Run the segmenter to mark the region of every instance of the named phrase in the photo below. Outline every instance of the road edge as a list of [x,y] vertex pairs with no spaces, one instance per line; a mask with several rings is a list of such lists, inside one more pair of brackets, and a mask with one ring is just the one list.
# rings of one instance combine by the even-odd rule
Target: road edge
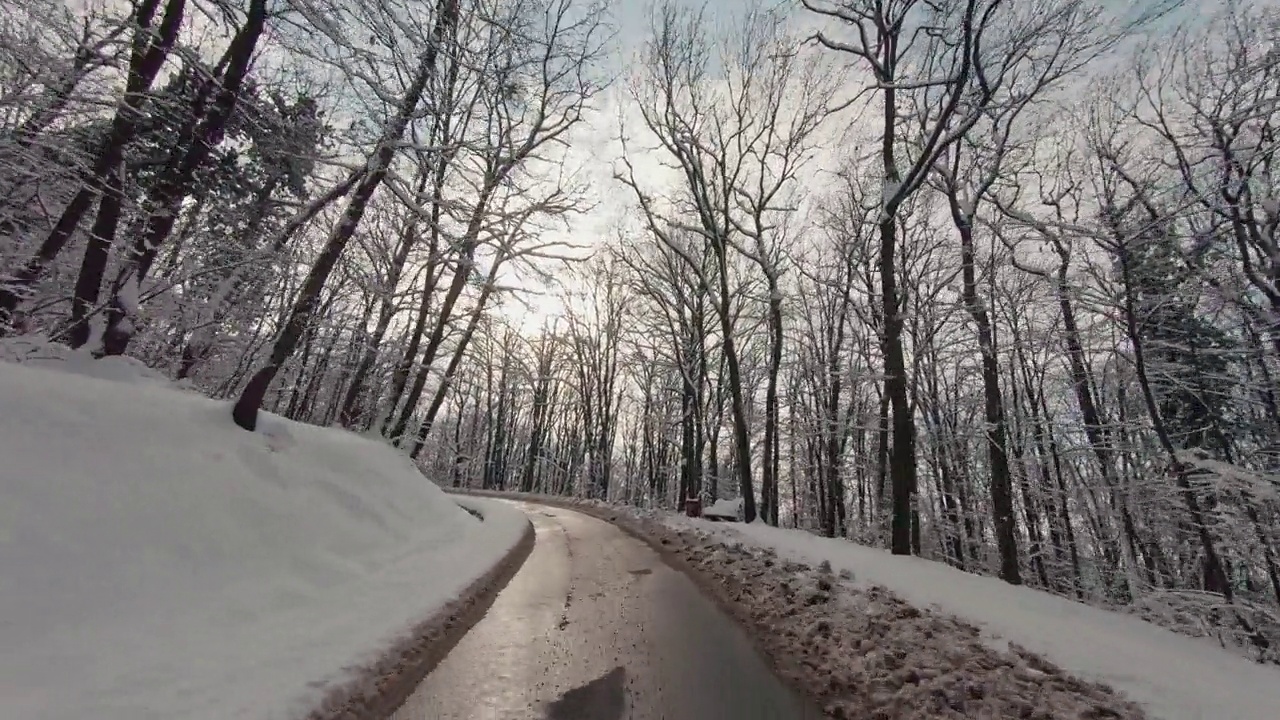
[[415,626],[405,639],[398,642],[379,658],[358,672],[355,678],[330,692],[321,705],[306,716],[307,720],[387,720],[400,708],[426,676],[438,665],[493,604],[498,594],[519,570],[534,548],[535,535],[533,524],[526,519],[520,538],[505,555],[480,577],[467,586],[457,597],[427,619]]
[[[760,608],[753,579],[773,573],[798,573],[813,581],[815,569],[803,563],[779,562],[771,550],[746,581],[732,572],[717,574],[699,565],[699,556],[709,550],[730,563],[754,555],[724,541],[714,541],[710,547],[688,540],[686,533],[651,518],[630,514],[624,509],[575,498],[488,491],[464,491],[455,494],[503,498],[567,509],[607,522],[652,547],[669,566],[684,574],[716,605],[746,631],[755,651],[789,689],[815,704],[818,717],[842,718],[869,717],[937,718],[938,710],[897,703],[897,693],[869,693],[867,681],[855,682],[845,666],[830,664],[794,642],[785,642],[784,635],[796,639],[811,633],[786,632],[793,615],[773,616]],[[943,672],[965,681],[964,692],[990,681],[1014,683],[1005,688],[1000,717],[1031,717],[1024,712],[1041,702],[1057,709],[1057,702],[1065,700],[1080,717],[1111,717],[1121,720],[1153,720],[1145,708],[1105,682],[1088,680],[1010,642],[1008,652],[1001,652],[978,640],[981,631],[976,625],[934,609],[920,609],[878,586],[859,593],[886,606],[895,619],[911,623],[931,618],[924,628],[923,638],[959,639],[978,649],[966,659],[980,663],[978,674],[970,678],[955,665],[945,667],[953,656],[935,651],[933,657],[942,660]],[[807,608],[828,608],[833,586],[848,585],[827,566],[816,570],[829,585],[817,587],[828,600],[804,603]],[[773,589],[783,589],[787,603],[793,600],[793,580],[789,575]],[[863,623],[876,646],[888,638],[875,638],[876,627]],[[906,688],[918,685],[907,673],[896,687]],[[899,642],[894,652],[911,654],[920,650],[915,645],[904,651]],[[833,692],[842,686],[859,690],[851,695]],[[939,664],[919,666],[925,671],[938,671]],[[830,630],[830,620],[823,616],[815,623],[827,623]],[[901,669],[885,665],[880,670],[896,671]],[[763,599],[778,600],[776,592]],[[1019,694],[1018,686],[1033,692]]]

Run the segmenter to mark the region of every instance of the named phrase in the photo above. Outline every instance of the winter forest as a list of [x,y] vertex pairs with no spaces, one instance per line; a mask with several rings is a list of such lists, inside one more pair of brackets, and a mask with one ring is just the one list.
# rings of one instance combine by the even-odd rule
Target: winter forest
[[711,11],[669,0],[646,7],[565,0],[0,0],[0,329],[7,354],[55,341],[97,356],[126,355],[233,406],[235,423],[253,430],[260,411],[385,436],[441,484],[589,497],[674,509],[688,497],[741,498],[744,517],[892,549],[1096,603],[1133,606],[1154,595],[1225,613],[1246,637],[1280,611],[1280,186],[1280,13],[1263,1],[1188,4],[1105,0],[818,0]]

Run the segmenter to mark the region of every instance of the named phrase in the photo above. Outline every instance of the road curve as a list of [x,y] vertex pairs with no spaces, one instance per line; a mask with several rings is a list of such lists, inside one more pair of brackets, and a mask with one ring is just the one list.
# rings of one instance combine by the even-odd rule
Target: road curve
[[486,614],[427,677],[391,720],[808,720],[822,715],[786,688],[761,659],[742,630],[707,600],[685,576],[667,566],[652,549],[610,524],[574,511],[516,502],[535,524],[536,540],[532,553]]

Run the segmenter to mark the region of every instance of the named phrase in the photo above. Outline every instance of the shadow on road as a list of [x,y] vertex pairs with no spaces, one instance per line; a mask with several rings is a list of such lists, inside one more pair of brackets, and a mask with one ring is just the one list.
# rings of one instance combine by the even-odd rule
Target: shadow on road
[[581,720],[588,718],[595,720],[620,720],[623,716],[626,702],[625,671],[620,665],[604,675],[581,686],[569,690],[547,707],[547,720]]
[[811,720],[823,714],[785,687],[755,650],[750,638],[685,576],[666,564],[654,550],[611,524],[577,512],[522,503],[537,532],[533,552],[484,615],[421,684],[391,720]]

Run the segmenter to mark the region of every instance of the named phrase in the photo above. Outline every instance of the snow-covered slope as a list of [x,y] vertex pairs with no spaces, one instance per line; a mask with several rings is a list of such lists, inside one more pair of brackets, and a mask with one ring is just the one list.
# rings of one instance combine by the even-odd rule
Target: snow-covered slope
[[1162,720],[1273,720],[1280,716],[1280,672],[1225,651],[1206,639],[1181,636],[1132,616],[1101,609],[1030,588],[1013,587],[997,579],[975,575],[920,558],[894,556],[885,551],[799,531],[774,528],[761,523],[726,525],[667,515],[662,518],[672,528],[691,529],[727,541],[771,548],[781,557],[816,566],[827,560],[835,571],[849,570],[858,584],[883,586],[917,607],[934,607],[980,627],[989,640],[1015,643],[1081,677],[1109,685],[1143,706],[1152,717]]
[[325,693],[484,573],[518,541],[524,529],[524,517],[495,503],[481,523],[419,474],[406,457],[371,439],[265,416],[258,433],[247,433],[232,425],[228,405],[172,388],[128,360],[72,357],[43,361],[29,356],[25,365],[0,362],[0,717],[28,720],[133,720],[187,718],[288,718],[307,712]]

